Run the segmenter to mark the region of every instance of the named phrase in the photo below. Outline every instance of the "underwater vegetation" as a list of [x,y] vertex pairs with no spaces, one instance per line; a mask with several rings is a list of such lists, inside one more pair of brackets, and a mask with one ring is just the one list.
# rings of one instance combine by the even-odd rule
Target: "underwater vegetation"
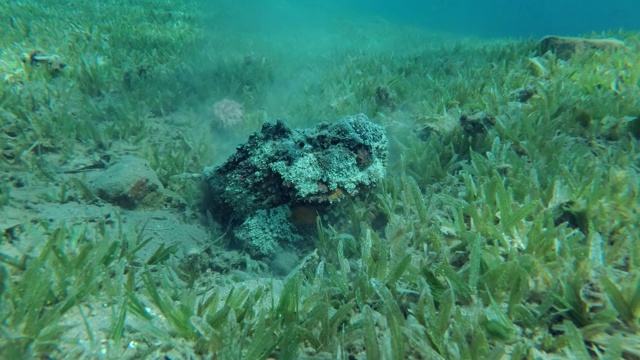
[[[75,1],[72,9],[53,0],[0,2],[0,230],[0,359],[544,359],[640,359],[640,209],[638,198],[640,183],[640,33],[620,31],[604,34],[584,34],[585,38],[614,38],[622,44],[610,49],[584,48],[568,56],[541,50],[538,40],[477,39],[438,35],[385,23],[336,24],[335,44],[311,54],[248,34],[234,33],[225,1],[211,6],[192,1],[142,0]],[[282,118],[293,128],[308,128],[363,112],[388,138],[387,172],[364,200],[340,192],[340,211],[330,216],[300,214],[311,230],[297,235],[309,251],[280,252],[269,259],[254,258],[246,249],[232,247],[229,223],[216,218],[203,201],[202,168],[222,162],[262,124]],[[125,175],[112,171],[128,161],[145,165],[166,198],[122,204],[101,192],[94,178]],[[148,183],[121,181],[130,201],[147,197]],[[221,126],[215,103],[234,109],[234,116]],[[353,161],[368,161],[365,152]]]

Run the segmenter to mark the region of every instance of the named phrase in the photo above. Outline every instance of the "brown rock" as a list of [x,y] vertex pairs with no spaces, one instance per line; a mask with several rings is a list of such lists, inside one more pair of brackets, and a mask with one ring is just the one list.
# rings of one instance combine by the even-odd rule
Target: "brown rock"
[[150,168],[149,163],[145,160],[129,156],[125,156],[112,166],[96,176],[91,182],[92,185],[99,197],[108,202],[126,208],[131,209],[141,205],[149,205],[160,200],[163,187],[154,171]]
[[607,50],[622,49],[626,48],[624,42],[620,40],[612,38],[600,39],[588,39],[573,37],[547,36],[540,40],[539,49],[541,54],[548,52],[554,53],[558,58],[566,60],[575,55],[580,55],[586,51],[595,50]]
[[473,135],[487,132],[487,128],[492,127],[495,123],[495,118],[484,111],[480,111],[475,113],[467,114],[462,114],[460,117],[460,123],[466,135]]

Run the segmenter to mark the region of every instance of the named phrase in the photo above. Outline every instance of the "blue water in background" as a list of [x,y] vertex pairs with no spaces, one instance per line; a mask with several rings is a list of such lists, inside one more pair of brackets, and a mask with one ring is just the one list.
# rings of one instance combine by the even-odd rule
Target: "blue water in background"
[[433,0],[429,1],[409,0],[382,1],[378,0],[356,0],[358,7],[375,14],[380,14],[398,20],[449,32],[495,36],[514,36],[523,37],[549,35],[579,35],[585,33],[620,29],[633,30],[640,29],[640,0],[614,0],[608,1],[586,0],[545,0],[537,1],[491,0],[487,1],[467,0]]
[[409,22],[434,29],[459,33],[494,36],[512,36],[523,37],[549,35],[579,35],[585,33],[620,29],[633,30],[640,29],[640,0],[614,0],[608,1],[586,0],[543,0],[539,1],[495,0],[482,1],[472,0],[433,0],[429,1],[409,0],[382,1],[378,0],[355,0],[358,7],[370,12],[405,22]]
[[[594,0],[542,0],[536,1],[518,0],[393,0],[235,0],[229,2],[231,10],[229,14],[234,18],[234,26],[249,31],[286,31],[297,28],[293,31],[309,31],[314,28],[328,28],[332,18],[358,18],[365,21],[367,17],[374,17],[401,24],[407,24],[433,31],[485,37],[514,37],[525,38],[549,35],[578,36],[594,32],[599,33],[618,30],[640,30],[640,0],[611,0],[607,2]],[[210,4],[215,4],[210,0],[202,0]]]

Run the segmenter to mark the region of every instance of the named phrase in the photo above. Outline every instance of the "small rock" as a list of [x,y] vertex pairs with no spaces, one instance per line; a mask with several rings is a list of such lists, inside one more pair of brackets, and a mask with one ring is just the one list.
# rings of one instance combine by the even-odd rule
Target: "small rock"
[[462,114],[460,117],[460,124],[464,130],[465,134],[470,135],[478,134],[487,132],[487,128],[489,128],[495,125],[495,118],[484,111],[481,111],[470,114]]
[[521,103],[525,103],[529,101],[536,93],[537,91],[535,87],[530,86],[526,86],[515,90],[511,92],[511,96],[517,101]]
[[148,161],[139,158],[128,156],[121,158],[118,162],[101,173],[96,174],[94,178],[90,182],[99,197],[108,202],[129,209],[137,208],[139,205],[150,206],[158,202],[163,198],[162,193],[163,187],[156,174],[150,167]]
[[636,117],[631,119],[628,124],[628,128],[633,137],[637,139],[640,139],[640,115]]

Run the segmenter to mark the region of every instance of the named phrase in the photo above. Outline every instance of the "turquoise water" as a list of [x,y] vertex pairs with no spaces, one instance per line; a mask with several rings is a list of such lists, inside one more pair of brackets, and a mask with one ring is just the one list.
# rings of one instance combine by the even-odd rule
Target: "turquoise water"
[[391,17],[401,21],[409,22],[437,29],[460,32],[470,32],[476,34],[518,36],[537,36],[551,33],[563,35],[576,35],[586,32],[598,32],[617,28],[636,29],[640,28],[640,21],[637,16],[640,11],[640,2],[631,0],[601,1],[554,1],[550,0],[536,1],[513,1],[505,0],[483,1],[446,1],[442,0],[432,1],[418,1],[402,0],[393,2],[383,1],[370,1],[358,0],[356,8],[366,9],[373,13]]
[[496,36],[537,37],[549,34],[576,36],[583,33],[621,29],[632,30],[640,28],[640,21],[637,15],[640,11],[640,2],[632,0],[618,0],[606,2],[590,0],[586,1],[512,1],[506,0],[484,1],[457,0],[451,1],[442,0],[424,1],[409,0],[389,1],[374,0],[328,1],[319,1],[307,0],[293,3],[281,1],[253,2],[243,2],[259,10],[257,22],[282,20],[287,23],[303,22],[312,27],[327,20],[323,18],[327,13],[349,17],[359,17],[365,15],[373,15],[401,23],[416,25],[430,29],[465,34]]

